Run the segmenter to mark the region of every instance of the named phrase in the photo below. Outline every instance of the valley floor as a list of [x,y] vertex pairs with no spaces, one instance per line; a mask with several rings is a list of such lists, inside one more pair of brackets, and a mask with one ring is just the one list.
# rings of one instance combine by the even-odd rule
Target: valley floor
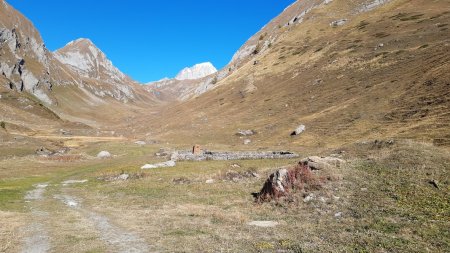
[[[358,143],[339,150],[348,162],[344,166],[318,171],[318,177],[326,178],[321,189],[308,192],[297,192],[294,199],[256,205],[251,193],[259,191],[268,175],[280,167],[297,164],[298,159],[282,160],[211,161],[199,162],[179,162],[176,167],[141,171],[142,164],[162,161],[155,154],[161,146],[156,144],[140,146],[126,140],[99,141],[80,138],[81,142],[62,158],[53,159],[30,155],[19,157],[4,157],[0,162],[0,252],[430,252],[446,252],[450,250],[448,229],[450,225],[450,206],[448,181],[450,158],[448,151],[431,145],[409,141]],[[109,159],[99,159],[95,157],[100,150],[108,150],[114,156]],[[128,174],[127,181],[118,176]]]

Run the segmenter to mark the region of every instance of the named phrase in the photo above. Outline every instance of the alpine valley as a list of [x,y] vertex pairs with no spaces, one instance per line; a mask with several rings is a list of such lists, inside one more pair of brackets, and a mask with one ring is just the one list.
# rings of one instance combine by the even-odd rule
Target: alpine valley
[[219,70],[209,61],[183,69],[174,77],[144,84],[137,82],[113,65],[105,53],[88,38],[75,38],[65,46],[53,52],[47,49],[39,32],[32,23],[5,0],[0,2],[0,252],[449,252],[450,184],[450,2],[446,0],[296,0],[244,43],[225,67]]

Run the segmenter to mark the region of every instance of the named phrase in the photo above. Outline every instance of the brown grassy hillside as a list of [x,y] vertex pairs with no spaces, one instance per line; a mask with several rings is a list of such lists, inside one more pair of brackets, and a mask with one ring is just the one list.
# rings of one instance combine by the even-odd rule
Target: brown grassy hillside
[[[378,138],[410,138],[433,142],[439,145],[450,145],[450,60],[449,30],[450,16],[448,1],[402,0],[393,1],[373,11],[356,13],[362,1],[336,0],[309,12],[301,24],[279,28],[288,30],[271,47],[266,53],[255,56],[256,66],[253,60],[219,83],[219,87],[196,98],[167,108],[152,118],[146,128],[162,138],[181,143],[222,143],[239,145],[244,141],[234,135],[238,129],[254,129],[259,133],[252,138],[253,145],[264,146],[278,146],[296,148],[301,146],[318,147],[334,147],[349,143]],[[307,129],[303,135],[293,138],[288,135],[300,124],[305,124]],[[349,20],[343,25],[336,27],[329,25],[332,21],[344,18]]]

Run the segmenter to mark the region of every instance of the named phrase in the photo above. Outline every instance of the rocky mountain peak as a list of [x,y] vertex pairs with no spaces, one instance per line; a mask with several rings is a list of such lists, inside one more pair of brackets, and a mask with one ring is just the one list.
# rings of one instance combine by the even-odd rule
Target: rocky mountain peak
[[208,76],[217,72],[217,70],[213,65],[213,64],[209,62],[207,62],[203,63],[197,64],[191,67],[184,68],[183,70],[179,72],[175,79],[180,80],[190,80],[199,79]]
[[107,57],[90,39],[81,38],[70,42],[64,47],[57,50],[54,54],[57,59],[62,63],[68,66],[82,76],[90,78],[101,79],[119,82],[123,82],[127,77],[121,71],[117,69]]

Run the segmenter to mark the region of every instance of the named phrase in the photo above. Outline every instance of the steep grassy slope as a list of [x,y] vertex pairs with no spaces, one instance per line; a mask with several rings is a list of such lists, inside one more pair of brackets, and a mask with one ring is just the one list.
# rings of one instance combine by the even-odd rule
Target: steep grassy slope
[[[254,144],[260,146],[278,146],[296,148],[300,146],[319,147],[334,147],[353,142],[377,138],[410,138],[433,142],[440,145],[450,145],[450,76],[449,31],[450,15],[447,1],[401,0],[392,1],[372,11],[361,12],[362,1],[335,0],[308,13],[301,24],[279,28],[288,30],[263,54],[255,56],[256,66],[253,60],[219,83],[220,87],[192,100],[166,108],[151,123],[153,133],[176,142],[221,143],[240,145],[243,141],[234,135],[238,129],[254,129],[259,133],[251,138]],[[293,138],[288,135],[300,124],[305,124],[307,129],[303,135]],[[330,26],[331,21],[349,19],[343,26]]]

